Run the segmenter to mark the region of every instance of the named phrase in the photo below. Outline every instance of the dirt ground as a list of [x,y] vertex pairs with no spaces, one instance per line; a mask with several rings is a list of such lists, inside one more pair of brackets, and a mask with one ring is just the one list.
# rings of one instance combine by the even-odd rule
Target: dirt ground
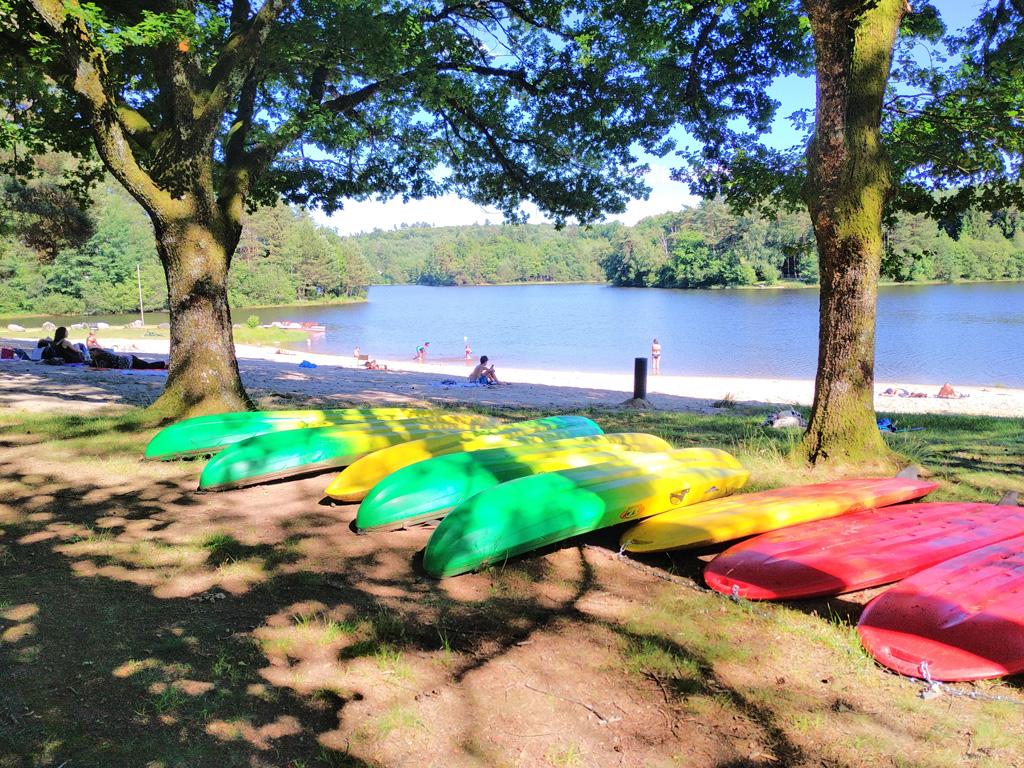
[[962,689],[983,696],[920,698],[921,686],[878,670],[859,648],[851,627],[865,597],[782,607],[734,603],[699,586],[700,553],[638,562],[616,556],[615,533],[588,537],[486,571],[438,582],[417,566],[429,529],[360,536],[352,531],[355,505],[331,507],[321,497],[331,475],[219,494],[194,493],[200,462],[148,464],[137,461],[149,433],[126,432],[111,439],[84,435],[70,441],[39,434],[0,433],[0,768],[112,766],[288,766],[651,766],[1024,766],[1024,700],[1016,680]]

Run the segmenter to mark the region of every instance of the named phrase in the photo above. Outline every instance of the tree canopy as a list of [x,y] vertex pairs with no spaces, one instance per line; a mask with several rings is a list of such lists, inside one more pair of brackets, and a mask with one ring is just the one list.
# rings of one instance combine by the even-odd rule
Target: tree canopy
[[[102,163],[150,215],[167,280],[171,322],[171,356],[167,390],[155,406],[172,414],[248,406],[231,343],[228,272],[242,229],[243,209],[279,200],[333,211],[347,200],[378,196],[422,197],[450,190],[518,217],[521,203],[530,199],[557,221],[593,219],[643,191],[642,166],[634,160],[637,146],[661,152],[664,126],[625,50],[603,38],[596,8],[546,2],[339,2],[323,0],[137,3],[48,0],[0,0],[0,43],[5,51],[0,84],[11,97],[8,122],[0,141],[14,159],[55,146],[86,157],[89,136]],[[19,159],[7,168],[25,174]]]

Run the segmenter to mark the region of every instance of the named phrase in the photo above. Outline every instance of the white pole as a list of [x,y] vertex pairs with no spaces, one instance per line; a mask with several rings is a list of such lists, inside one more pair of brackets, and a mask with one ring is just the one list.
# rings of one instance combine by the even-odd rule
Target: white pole
[[140,265],[141,264],[137,263],[137,275],[139,295],[139,301],[141,321],[143,325],[145,324],[143,302],[142,290],[141,281],[141,270]]

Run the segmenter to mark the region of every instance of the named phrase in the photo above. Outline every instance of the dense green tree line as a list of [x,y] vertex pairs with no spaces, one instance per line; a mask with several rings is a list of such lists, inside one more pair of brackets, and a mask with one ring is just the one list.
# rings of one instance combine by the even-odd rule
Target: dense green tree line
[[[108,179],[97,187],[85,206],[59,184],[68,169],[66,159],[51,158],[42,179],[27,189],[11,185],[0,196],[0,313],[83,314],[135,311],[140,303],[136,267],[140,270],[143,306],[148,310],[167,309],[166,279],[157,255],[151,220],[121,186]],[[356,243],[314,223],[308,214],[280,203],[246,216],[229,283],[230,298],[234,306],[254,306],[359,296],[365,294],[369,273]]]
[[[632,227],[616,224],[558,229],[550,225],[486,225],[434,228],[422,225],[343,238],[330,229],[318,226],[306,212],[281,204],[247,214],[229,283],[232,305],[242,307],[361,296],[369,282],[459,285],[549,281],[603,281],[622,286],[689,288],[775,284],[783,279],[815,284],[819,270],[807,213],[785,213],[768,220],[755,214],[735,215],[719,201],[706,201],[695,207],[647,218]],[[45,179],[28,190],[9,187],[0,197],[0,313],[76,314],[133,311],[138,305],[136,265],[140,265],[144,305],[147,310],[166,309],[166,282],[156,254],[150,220],[120,186],[109,181],[98,186],[85,207],[55,182],[69,171],[66,159],[50,158]],[[881,278],[897,282],[1024,279],[1024,223],[1014,211],[992,216],[973,211],[954,224],[954,236],[924,216],[900,215],[888,226]]]
[[552,281],[602,281],[605,277],[602,264],[611,252],[611,244],[621,225],[603,225],[587,228],[571,226],[560,230],[550,225],[482,225],[435,228],[417,224],[391,231],[377,231],[351,238],[365,255],[375,275],[374,281],[386,283],[415,283],[427,285],[457,285]]
[[[755,214],[733,215],[723,203],[707,200],[698,207],[646,219],[618,233],[604,264],[608,281],[618,285],[689,288],[773,284],[784,278],[812,284],[818,282],[818,262],[809,218],[806,212],[780,214],[769,220]],[[880,278],[897,282],[1024,279],[1024,234],[1015,213],[983,214],[974,210],[953,224],[953,236],[925,216],[901,214],[885,228],[885,251]]]
[[[638,287],[697,288],[777,284],[781,279],[813,284],[818,281],[818,260],[809,217],[805,211],[765,218],[756,214],[736,215],[721,201],[703,201],[699,206],[648,218],[631,227],[615,224],[558,230],[549,225],[444,227],[413,226],[361,235],[349,239],[365,255],[376,282],[454,285],[541,281],[608,281],[616,285]],[[881,279],[899,282],[1024,279],[1024,231],[1016,213],[984,214],[973,211],[952,224],[953,235],[924,216],[900,214],[886,227]]]

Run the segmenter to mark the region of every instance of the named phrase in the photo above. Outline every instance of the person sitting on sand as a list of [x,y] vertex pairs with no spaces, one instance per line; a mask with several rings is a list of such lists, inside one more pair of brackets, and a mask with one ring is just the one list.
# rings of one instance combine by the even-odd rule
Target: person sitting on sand
[[499,384],[493,365],[488,365],[489,358],[485,355],[480,357],[480,362],[468,376],[468,381],[483,384]]
[[67,338],[68,332],[66,327],[61,326],[56,329],[53,339],[43,351],[41,356],[43,360],[58,360],[64,363],[85,363],[85,355]]
[[98,368],[121,369],[163,369],[167,367],[165,361],[146,361],[132,354],[122,354],[96,347],[91,350],[91,364]]
[[101,346],[98,341],[95,330],[90,330],[85,343],[87,348],[91,350],[95,348],[100,348]]

